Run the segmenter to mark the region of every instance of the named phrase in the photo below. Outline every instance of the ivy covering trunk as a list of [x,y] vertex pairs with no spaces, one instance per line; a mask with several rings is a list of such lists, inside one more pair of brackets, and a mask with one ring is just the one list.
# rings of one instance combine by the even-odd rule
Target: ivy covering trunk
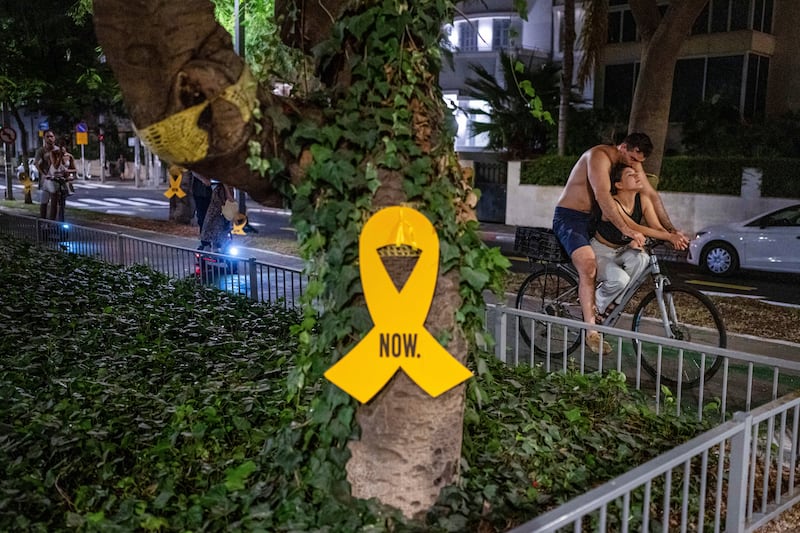
[[[476,368],[475,361],[467,361],[476,342],[481,341],[482,291],[499,287],[500,277],[508,262],[495,250],[488,250],[477,237],[471,174],[460,168],[453,147],[453,134],[438,84],[441,28],[452,16],[453,4],[446,1],[321,2],[312,6],[280,2],[275,11],[284,15],[281,36],[285,43],[312,55],[323,93],[283,99],[250,81],[245,64],[233,51],[230,36],[214,20],[212,6],[207,0],[94,0],[96,32],[116,76],[135,125],[165,147],[159,155],[244,190],[265,204],[289,203],[310,277],[304,321],[295,331],[301,342],[301,354],[289,381],[288,397],[297,397],[305,387],[320,386],[313,426],[304,445],[315,448],[320,464],[341,459],[341,450],[350,450],[347,475],[354,497],[378,499],[413,517],[429,510],[443,487],[456,481],[459,471],[465,392],[464,384],[432,399],[400,371],[375,399],[357,408],[354,429],[349,415],[355,402],[332,385],[320,381],[322,372],[350,350],[372,327],[358,275],[358,236],[368,217],[383,207],[406,204],[425,214],[437,229],[441,248],[438,282],[425,326],[458,361]],[[396,284],[413,268],[414,256],[384,261]],[[207,143],[200,148],[184,145],[191,134]]]

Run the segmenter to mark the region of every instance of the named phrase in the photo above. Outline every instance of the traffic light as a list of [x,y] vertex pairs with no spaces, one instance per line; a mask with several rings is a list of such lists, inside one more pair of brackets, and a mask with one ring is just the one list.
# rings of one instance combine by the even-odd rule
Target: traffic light
[[103,142],[104,140],[104,135],[105,134],[102,133],[98,134],[98,140],[99,142]]

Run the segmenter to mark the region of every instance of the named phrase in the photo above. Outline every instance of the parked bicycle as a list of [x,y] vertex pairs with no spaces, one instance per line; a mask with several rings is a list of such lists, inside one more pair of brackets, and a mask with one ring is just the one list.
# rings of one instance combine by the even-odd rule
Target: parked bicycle
[[[605,326],[629,326],[633,331],[710,346],[725,347],[727,342],[725,326],[718,311],[711,300],[699,291],[686,285],[674,284],[662,270],[657,257],[652,251],[659,241],[648,240],[644,250],[650,255],[650,267],[627,286],[618,305],[599,323]],[[533,272],[524,280],[517,294],[516,308],[583,322],[581,308],[578,298],[578,274],[551,229],[545,228],[517,227],[515,239],[515,250],[528,256]],[[703,380],[710,380],[722,364],[722,357],[706,354],[701,350],[676,349],[656,343],[632,341],[633,356],[641,352],[641,364],[654,379],[661,373],[661,383],[675,386],[680,380],[685,388],[696,386]],[[584,329],[583,325],[572,327],[550,324],[543,321],[520,319],[519,332],[525,343],[532,347],[536,354],[557,357],[574,352],[581,344]],[[653,289],[638,300],[637,291],[646,284],[648,279],[652,279]],[[624,312],[635,298],[639,301],[632,314]]]

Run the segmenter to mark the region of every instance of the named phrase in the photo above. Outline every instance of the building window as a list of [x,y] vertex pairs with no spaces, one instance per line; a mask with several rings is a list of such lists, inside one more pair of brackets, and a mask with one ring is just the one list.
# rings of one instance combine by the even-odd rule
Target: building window
[[607,65],[605,69],[604,88],[604,108],[624,115],[629,113],[633,97],[635,82],[638,72],[638,64],[630,63],[619,65]]
[[751,29],[771,34],[772,28],[773,6],[775,0],[710,0],[696,20],[692,31],[693,35],[709,33],[734,31],[746,29]]
[[692,30],[692,35],[705,34],[709,33],[709,16],[710,4],[707,3],[700,14],[695,21]]
[[773,4],[773,0],[756,0],[754,4],[754,10],[753,29],[765,33],[772,33]]
[[478,36],[476,23],[467,21],[460,24],[459,33],[459,47],[460,51],[477,51],[478,47]]
[[[744,117],[749,118],[763,116],[766,105],[766,94],[769,69],[769,58],[749,53],[745,68],[745,56],[739,55],[682,59],[676,63],[669,120],[673,122],[681,122],[686,120],[695,104],[702,101],[725,101],[738,108]],[[639,67],[638,62],[619,65],[609,65],[605,68],[604,91],[604,108],[625,114],[630,109]]]
[[749,27],[749,21],[751,0],[731,0],[730,15],[729,31],[734,31],[746,29]]
[[492,50],[507,49],[510,45],[510,35],[511,23],[510,19],[493,19],[492,46]]
[[692,107],[703,99],[703,92],[705,77],[705,58],[694,58],[680,60],[676,63],[674,76],[669,118],[673,122],[685,121]]
[[706,79],[703,96],[703,100],[719,99],[729,102],[738,108],[740,104],[742,90],[743,58],[742,54],[732,56],[708,57],[706,67]]
[[746,118],[760,117],[764,115],[766,104],[767,81],[769,70],[769,58],[753,54],[749,54],[748,61],[745,96],[743,114]]
[[632,42],[636,41],[637,35],[637,29],[631,9],[617,9],[615,10],[610,10],[608,16],[608,43],[613,43]]
[[676,66],[670,113],[670,120],[678,122],[686,120],[694,104],[701,101],[720,100],[725,101],[740,109],[741,104],[743,67],[744,57],[740,55],[715,57],[678,60]]

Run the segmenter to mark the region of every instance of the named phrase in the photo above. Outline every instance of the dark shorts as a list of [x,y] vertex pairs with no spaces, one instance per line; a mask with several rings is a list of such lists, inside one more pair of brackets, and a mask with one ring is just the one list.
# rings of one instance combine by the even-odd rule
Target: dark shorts
[[553,220],[553,231],[571,258],[572,253],[579,248],[585,246],[590,246],[590,241],[593,225],[593,215],[590,213],[586,213],[562,207],[556,207]]

